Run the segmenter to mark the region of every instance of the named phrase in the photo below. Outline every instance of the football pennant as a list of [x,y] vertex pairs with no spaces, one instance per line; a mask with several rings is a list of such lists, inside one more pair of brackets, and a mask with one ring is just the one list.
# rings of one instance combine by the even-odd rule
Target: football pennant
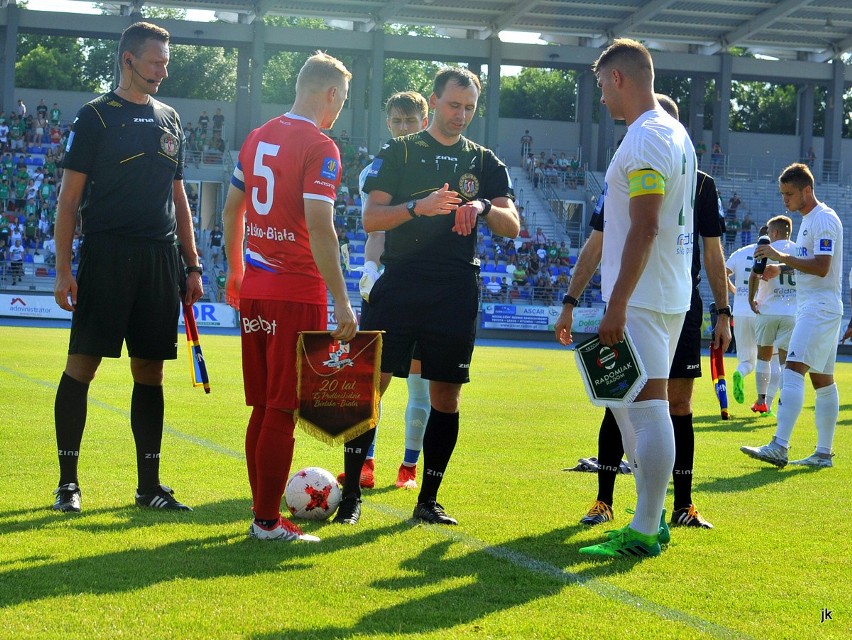
[[210,394],[210,387],[208,374],[204,357],[202,353],[198,331],[193,312],[192,305],[183,304],[183,309],[184,319],[190,363],[190,374],[192,383],[194,387],[203,386],[206,393]]
[[576,362],[591,402],[597,406],[614,407],[624,407],[633,401],[647,382],[647,376],[642,362],[637,353],[627,331],[625,329],[624,340],[610,347],[601,344],[597,335],[576,346],[575,351]]
[[298,407],[294,415],[298,426],[316,438],[330,445],[343,443],[375,427],[378,421],[380,371],[382,340],[382,332],[358,332],[352,340],[345,342],[332,338],[329,332],[300,331],[297,346],[297,387]]

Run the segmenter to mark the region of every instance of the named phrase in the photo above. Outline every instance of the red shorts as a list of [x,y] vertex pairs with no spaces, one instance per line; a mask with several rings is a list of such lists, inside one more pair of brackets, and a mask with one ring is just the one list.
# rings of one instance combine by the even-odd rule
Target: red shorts
[[297,393],[296,350],[299,331],[319,331],[327,329],[327,306],[292,302],[247,299],[243,298],[240,303],[240,319],[243,374],[246,404],[250,406],[261,406],[290,411],[297,409]]

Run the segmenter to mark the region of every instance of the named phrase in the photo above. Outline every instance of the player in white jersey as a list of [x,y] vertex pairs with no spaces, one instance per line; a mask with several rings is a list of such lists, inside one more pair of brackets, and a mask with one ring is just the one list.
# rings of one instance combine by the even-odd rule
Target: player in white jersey
[[[783,400],[778,409],[778,424],[772,442],[760,447],[740,447],[744,454],[783,468],[788,462],[788,449],[790,436],[803,407],[805,375],[808,371],[815,391],[815,421],[817,432],[816,450],[812,455],[790,463],[816,467],[831,467],[833,438],[839,412],[839,397],[833,374],[843,313],[842,288],[843,227],[836,213],[815,197],[813,176],[806,164],[796,163],[785,168],[779,177],[780,191],[787,211],[799,211],[803,218],[798,234],[794,254],[782,253],[770,245],[758,246],[754,257],[775,260],[796,270],[797,290],[797,309],[796,322],[790,341],[781,392]],[[781,270],[778,266],[768,265],[764,278],[775,278]]]
[[654,63],[646,47],[630,39],[616,39],[592,65],[602,92],[602,100],[613,118],[626,121],[628,130],[607,171],[604,188],[605,218],[601,267],[603,296],[608,305],[598,331],[601,343],[610,347],[624,339],[625,331],[629,329],[649,379],[635,401],[624,407],[613,409],[636,480],[637,504],[631,524],[610,534],[610,541],[581,549],[580,553],[614,557],[640,557],[660,554],[660,534],[669,532],[661,518],[668,481],[674,466],[674,437],[667,396],[668,376],[683,319],[690,306],[692,286],[693,198],[697,175],[695,151],[684,127],[662,109],[654,96]]
[[[852,319],[849,324],[845,330],[841,342],[844,342],[848,339],[852,339]],[[849,277],[850,287],[850,305],[852,305],[852,269],[850,269]]]
[[[753,270],[750,276],[748,296],[750,308],[757,314],[755,320],[755,334],[757,345],[757,360],[755,370],[755,377],[757,400],[752,407],[752,412],[768,413],[771,400],[767,405],[767,396],[771,375],[770,361],[776,349],[781,366],[786,362],[786,356],[792,331],[794,327],[797,302],[795,276],[792,268],[784,267],[778,277],[770,280],[764,280]],[[782,253],[795,252],[795,243],[789,240],[793,224],[790,218],[782,215],[774,217],[767,222],[767,234],[773,248]]]
[[[430,409],[428,380],[422,379],[419,349],[415,348],[414,356],[406,379],[408,395],[405,417],[406,431],[404,457],[398,471],[396,487],[410,489],[417,489],[416,472],[417,464],[423,445],[423,439]],[[386,103],[386,124],[393,138],[418,132],[428,127],[428,103],[422,95],[413,91],[394,93]],[[370,291],[381,274],[380,263],[385,244],[385,231],[369,232],[365,246],[365,263],[359,285],[359,291],[364,301],[362,313],[367,309]],[[375,438],[368,451],[359,479],[361,488],[370,488],[374,487],[375,459]],[[359,190],[362,194],[362,202],[366,202],[366,196],[362,188],[372,165],[367,165],[359,175]],[[338,480],[342,485],[345,477],[345,473],[338,475]]]

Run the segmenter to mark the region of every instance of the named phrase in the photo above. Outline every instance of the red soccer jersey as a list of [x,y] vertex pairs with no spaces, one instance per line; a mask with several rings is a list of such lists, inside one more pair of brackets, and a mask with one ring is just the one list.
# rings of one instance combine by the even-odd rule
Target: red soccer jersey
[[299,116],[287,114],[271,120],[251,133],[242,146],[231,183],[246,193],[246,269],[241,288],[241,297],[318,304],[326,304],[326,287],[313,258],[305,221],[304,199],[324,200],[333,206],[342,174],[338,147],[312,122]]

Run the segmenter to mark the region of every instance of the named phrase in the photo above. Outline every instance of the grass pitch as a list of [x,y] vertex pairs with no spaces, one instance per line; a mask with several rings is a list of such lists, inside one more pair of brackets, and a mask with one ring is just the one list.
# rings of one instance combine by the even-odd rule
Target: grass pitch
[[[92,387],[80,463],[83,514],[57,514],[50,509],[58,476],[53,429],[53,402],[67,347],[67,329],[0,327],[0,479],[0,638],[436,638],[839,638],[852,636],[852,546],[846,528],[852,505],[852,405],[852,364],[837,365],[841,402],[834,469],[774,468],[741,455],[739,445],[766,444],[775,429],[773,419],[753,417],[747,406],[732,403],[733,419],[721,422],[707,364],[695,392],[696,458],[694,501],[716,528],[712,531],[672,529],[672,542],[660,557],[641,561],[601,560],[578,555],[577,548],[602,540],[604,527],[587,528],[577,524],[596,494],[595,475],[560,471],[595,453],[601,410],[588,403],[571,354],[563,350],[478,347],[472,365],[472,381],[463,391],[460,439],[439,498],[461,526],[453,528],[415,525],[409,519],[417,494],[393,486],[403,451],[405,384],[395,381],[386,395],[377,449],[377,489],[366,491],[361,523],[355,528],[308,521],[302,528],[323,538],[321,544],[265,543],[247,540],[250,500],[242,450],[248,410],[243,401],[238,336],[201,336],[213,387],[210,396],[189,386],[186,355],[167,365],[162,478],[195,511],[173,515],[134,508],[135,460],[129,422],[130,379],[128,359],[105,360]],[[298,431],[293,470],[314,464],[338,473],[343,454]],[[811,388],[790,449],[793,457],[809,455],[816,441]],[[616,485],[615,526],[625,525],[635,496],[632,477],[620,476]],[[746,378],[747,402],[753,401],[753,377]]]

